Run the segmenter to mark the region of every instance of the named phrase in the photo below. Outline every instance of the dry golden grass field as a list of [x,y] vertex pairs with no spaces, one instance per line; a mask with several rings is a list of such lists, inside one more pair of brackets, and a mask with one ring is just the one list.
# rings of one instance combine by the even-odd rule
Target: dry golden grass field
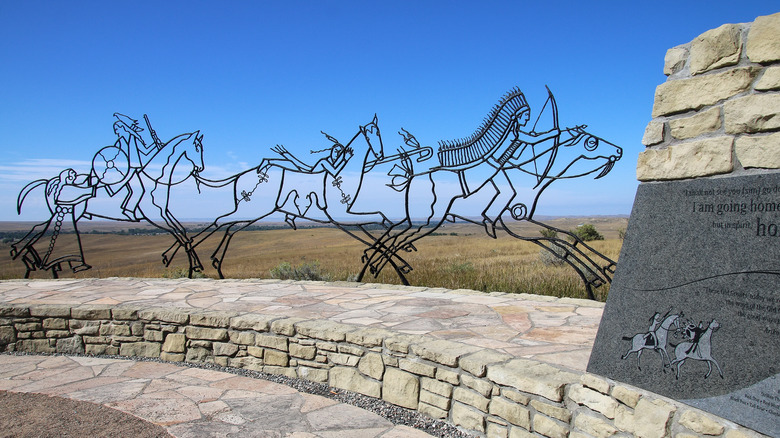
[[[557,296],[586,297],[585,288],[575,271],[567,266],[556,266],[543,262],[539,247],[529,242],[521,241],[499,231],[497,239],[488,238],[482,227],[464,223],[444,224],[434,235],[427,236],[415,244],[418,251],[401,254],[414,269],[407,277],[412,285],[455,289],[462,288],[485,291],[520,292]],[[332,280],[344,281],[353,278],[362,269],[361,258],[365,246],[337,229],[321,227],[292,229],[288,228],[239,232],[232,241],[222,270],[227,278],[272,278],[271,270],[285,262],[294,266],[317,263],[323,275]],[[180,252],[168,268],[161,263],[161,253],[173,242],[169,235],[86,234],[89,230],[116,231],[143,227],[138,224],[84,221],[80,226],[86,258],[92,269],[75,274],[65,269],[60,274],[60,278],[101,277],[178,277],[186,275],[186,257]],[[606,240],[589,242],[593,248],[617,261],[622,242],[618,232],[626,228],[628,219],[624,217],[550,218],[546,223],[567,231],[583,223],[593,224]],[[9,238],[0,247],[0,279],[23,278],[26,269],[20,261],[11,259]],[[218,241],[216,234],[196,249],[205,267],[203,275],[217,279],[217,271],[211,267],[209,257]],[[389,264],[377,279],[367,273],[362,281],[401,284]],[[75,248],[75,234],[62,234],[57,241],[57,252]],[[0,225],[0,231],[16,231],[28,229],[32,224],[6,222]],[[539,236],[539,230],[530,224],[520,223],[515,230],[526,236]],[[599,299],[604,300],[608,291],[608,285],[595,290]],[[49,272],[33,272],[30,278],[51,278]],[[40,254],[45,252],[49,243],[42,240],[36,246]]]

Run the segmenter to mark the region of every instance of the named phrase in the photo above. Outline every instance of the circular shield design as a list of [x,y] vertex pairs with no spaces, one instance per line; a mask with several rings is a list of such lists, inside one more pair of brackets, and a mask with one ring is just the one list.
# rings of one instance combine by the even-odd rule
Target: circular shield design
[[101,183],[107,185],[111,185],[123,181],[127,175],[129,170],[129,158],[118,146],[106,146],[99,151],[93,158],[92,167],[93,172]]

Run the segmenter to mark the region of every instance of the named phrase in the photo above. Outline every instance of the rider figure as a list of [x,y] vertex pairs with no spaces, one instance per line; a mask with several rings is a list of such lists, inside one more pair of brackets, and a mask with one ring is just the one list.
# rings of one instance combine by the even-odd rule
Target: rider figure
[[691,345],[686,352],[686,354],[691,354],[695,352],[698,348],[699,342],[702,334],[706,332],[703,321],[700,321],[698,327],[691,323],[686,328],[686,334],[691,341]]
[[129,166],[126,176],[121,181],[105,187],[111,196],[126,186],[128,193],[121,205],[123,214],[131,220],[140,220],[137,214],[137,210],[143,190],[134,192],[131,182],[141,183],[138,173],[144,168],[148,161],[147,157],[154,152],[158,152],[159,148],[158,144],[147,145],[140,134],[144,129],[138,126],[138,121],[119,113],[113,113],[117,120],[113,125],[114,131],[118,138],[114,146],[121,150],[128,156]]
[[648,331],[645,335],[645,345],[655,347],[658,343],[656,332],[660,326],[662,317],[659,312],[656,312],[651,319],[651,324]]

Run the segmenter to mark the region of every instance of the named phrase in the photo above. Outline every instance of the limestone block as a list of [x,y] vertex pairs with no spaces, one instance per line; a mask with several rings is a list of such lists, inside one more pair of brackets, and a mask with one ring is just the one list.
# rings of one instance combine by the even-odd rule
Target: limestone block
[[625,386],[619,385],[615,385],[612,391],[612,396],[619,401],[632,408],[636,407],[636,406],[642,395],[638,392]]
[[441,396],[428,391],[422,390],[420,393],[420,401],[439,408],[441,409],[448,410],[450,407],[450,398]]
[[313,346],[304,346],[295,343],[291,343],[288,348],[290,355],[294,357],[307,360],[311,360],[315,358],[316,354],[316,348]]
[[83,342],[81,336],[72,336],[74,337],[67,338],[57,339],[56,344],[56,352],[59,354],[84,354],[85,351]]
[[586,406],[593,410],[602,414],[607,418],[614,419],[616,414],[616,410],[618,405],[617,401],[610,397],[578,384],[572,386],[569,392],[569,398],[576,403]]
[[229,323],[230,328],[238,330],[254,330],[260,332],[264,332],[268,331],[271,323],[275,317],[269,315],[251,314],[231,317]]
[[710,417],[693,410],[687,410],[679,417],[679,424],[691,430],[700,434],[713,436],[722,434],[725,428],[724,425],[720,424]]
[[297,370],[281,366],[272,366],[264,365],[261,371],[269,374],[280,375],[285,376],[291,378],[297,378]]
[[602,393],[603,394],[608,394],[610,387],[610,383],[605,379],[596,375],[588,373],[584,373],[580,378],[580,383],[584,386],[593,389]]
[[90,355],[96,355],[111,354],[107,352],[108,346],[103,344],[85,344],[85,354]]
[[377,398],[381,398],[381,386],[379,382],[365,378],[355,368],[336,366],[330,370],[329,377],[329,385],[349,391],[360,393],[372,397]]
[[713,132],[721,128],[720,107],[714,107],[694,115],[669,121],[670,132],[673,137],[679,139],[685,139],[694,138],[705,133]]
[[664,60],[664,74],[668,76],[678,72],[684,68],[689,52],[687,48],[683,46],[679,46],[667,50]]
[[751,26],[747,36],[746,51],[747,57],[753,62],[763,63],[780,60],[780,12],[772,15],[757,17]]
[[134,356],[143,357],[156,358],[160,356],[161,348],[161,344],[154,342],[135,342],[131,343],[125,343],[121,344],[119,352],[121,356],[126,356],[130,357]]
[[533,431],[550,438],[567,438],[568,433],[569,431],[567,426],[543,415],[536,414],[533,418]]
[[237,331],[229,330],[228,335],[231,342],[238,345],[255,345],[255,333],[250,331]]
[[129,328],[130,326],[131,335],[136,336],[143,336],[145,328],[143,323],[138,321],[135,321],[130,323]]
[[465,428],[483,433],[485,432],[485,421],[484,414],[472,408],[462,404],[454,403],[452,410],[452,421],[456,426],[460,426]]
[[221,341],[225,341],[229,339],[226,329],[219,329],[198,327],[190,326],[185,327],[185,334],[188,339],[202,340]]
[[327,354],[328,361],[334,364],[339,365],[343,365],[352,367],[356,367],[360,359],[359,357],[345,354],[331,352]]
[[143,320],[150,321],[158,321],[178,324],[181,325],[187,324],[189,320],[189,316],[185,311],[178,309],[161,308],[157,309],[146,309],[138,312],[138,317]]
[[661,143],[664,141],[664,123],[657,121],[652,121],[648,123],[644,133],[642,140],[642,145],[649,146]]
[[437,419],[446,419],[448,415],[448,411],[439,408],[431,405],[426,404],[421,402],[418,406],[417,410],[421,413],[430,417]]
[[18,323],[14,324],[14,328],[19,332],[38,331],[42,330],[42,324],[38,322],[28,322],[26,323]]
[[511,427],[509,433],[509,438],[538,438],[538,435],[536,435],[524,429],[517,427]]
[[226,328],[230,326],[230,318],[236,315],[223,312],[203,312],[201,313],[190,313],[190,319],[189,324],[194,325],[211,327]]
[[316,342],[315,346],[319,350],[321,354],[326,351],[330,352],[334,352],[338,351],[338,344],[331,342]]
[[300,378],[315,382],[322,383],[326,383],[328,380],[328,370],[306,367],[297,367],[297,376]]
[[10,344],[16,342],[16,334],[14,328],[10,326],[2,326],[0,329],[0,345]]
[[407,354],[412,344],[416,342],[420,342],[420,336],[404,335],[396,335],[385,339],[385,345],[388,349],[392,351]]
[[266,350],[263,357],[265,365],[285,367],[289,366],[289,357],[286,353],[278,351],[272,350]]
[[486,438],[508,438],[508,428],[504,426],[488,422],[486,430]]
[[436,370],[434,366],[403,358],[399,360],[398,367],[403,370],[422,376],[433,377],[435,376],[435,370]]
[[451,397],[453,388],[450,384],[436,380],[428,378],[423,377],[421,380],[421,386],[423,389],[447,398]]
[[213,342],[213,351],[215,355],[224,356],[231,356],[231,357],[236,355],[239,349],[237,345],[230,343]]
[[769,135],[755,136],[744,136],[738,137],[735,143],[735,150],[737,158],[744,168],[767,168],[776,169],[780,168],[780,133],[774,133]]
[[483,412],[488,412],[489,399],[471,390],[460,387],[455,387],[453,393],[453,399],[478,409]]
[[607,438],[613,436],[619,432],[617,428],[602,419],[582,413],[580,413],[575,417],[573,426],[576,429],[596,438]]
[[381,346],[384,340],[393,336],[393,332],[387,330],[375,328],[359,328],[346,334],[346,341],[355,344],[367,347]]
[[63,318],[45,318],[42,322],[43,329],[50,330],[68,330],[68,325],[67,320]]
[[725,131],[730,134],[751,133],[770,131],[780,129],[780,94],[752,94],[729,101],[724,104],[724,115]]
[[445,369],[441,368],[437,368],[436,373],[436,379],[445,382],[455,385],[459,384],[459,374],[455,372]]
[[763,91],[776,90],[780,89],[780,66],[773,66],[767,68],[762,75],[754,85],[754,89],[759,91]]
[[279,336],[266,335],[262,334],[257,334],[255,337],[255,345],[257,346],[271,348],[282,351],[288,351],[288,338]]
[[30,316],[30,312],[29,308],[20,306],[8,305],[0,305],[0,317],[25,317]]
[[185,352],[185,348],[186,338],[184,334],[177,334],[171,333],[166,336],[162,348],[163,351],[170,353],[181,353]]
[[446,366],[457,367],[459,358],[463,356],[483,350],[482,348],[445,340],[431,340],[433,341],[422,342],[418,344],[413,344],[411,347],[412,352],[423,359],[429,360]]
[[727,173],[733,171],[732,152],[733,137],[728,136],[717,137],[691,141],[670,146],[664,149],[647,149],[639,154],[637,165],[637,179],[641,181],[669,180],[689,178]]
[[513,358],[510,355],[491,350],[485,350],[462,357],[460,361],[460,366],[463,370],[468,372],[477,377],[484,377],[487,372],[487,367],[492,364],[505,362]]
[[761,69],[755,67],[742,67],[717,73],[702,75],[687,79],[669,80],[656,88],[654,105],[652,113],[653,118],[693,110],[697,110],[703,107],[711,105],[740,93],[748,90],[752,81]]
[[96,321],[70,320],[69,323],[69,327],[72,332],[79,335],[94,336],[99,334],[100,322]]
[[661,400],[650,400],[643,398],[638,402],[633,415],[633,432],[635,435],[647,438],[661,438],[665,436],[667,426],[673,414],[676,410],[674,406]]
[[545,415],[556,419],[566,423],[570,422],[571,416],[571,411],[563,407],[555,406],[549,404],[539,400],[531,400],[530,405],[539,412]]
[[524,394],[513,389],[507,388],[501,388],[499,394],[513,401],[524,405],[528,405],[531,400],[531,398]]
[[488,368],[487,377],[495,383],[506,386],[510,386],[524,392],[539,395],[553,401],[562,401],[564,388],[568,384],[573,383],[579,380],[575,374],[566,372],[546,364],[524,359],[515,359],[506,363]]
[[102,336],[83,336],[83,341],[88,344],[106,344],[110,343],[110,339],[106,337]]
[[118,307],[111,309],[112,320],[138,320],[138,313],[137,309],[134,309]]
[[360,359],[358,366],[358,370],[363,374],[377,380],[382,380],[385,370],[384,362],[381,355],[377,353],[368,353]]
[[361,348],[350,345],[340,344],[338,346],[338,352],[352,355],[357,356],[363,356],[365,350]]
[[531,423],[530,411],[526,408],[512,401],[499,397],[495,397],[490,401],[489,410],[490,414],[499,416],[501,418],[515,425],[530,429]]
[[311,338],[335,342],[340,342],[344,341],[346,337],[346,333],[355,330],[354,327],[328,320],[309,320],[296,323],[295,327],[298,333]]
[[70,307],[58,305],[37,305],[30,308],[29,311],[30,316],[38,317],[59,318],[70,318]]
[[462,384],[469,388],[473,389],[485,397],[488,397],[492,394],[493,386],[490,382],[472,377],[464,374],[460,376]]
[[187,349],[186,354],[185,361],[188,362],[199,362],[197,363],[213,362],[213,356],[210,350],[206,348],[200,347],[191,347]]
[[162,351],[160,355],[160,359],[165,361],[172,362],[183,362],[186,358],[185,354],[177,353],[170,353]]
[[741,53],[741,32],[740,25],[736,24],[724,24],[717,28],[709,30],[700,35],[691,42],[689,67],[691,74],[695,75],[701,73],[721,67],[738,64]]
[[[72,334],[69,331],[65,330],[47,330],[49,331],[45,331],[45,335],[42,337],[49,338],[63,338],[68,337]],[[34,333],[35,334],[38,332]]]
[[106,324],[101,324],[99,334],[105,336],[131,336],[132,334],[129,326],[124,324],[118,324],[110,323]]
[[390,403],[400,406],[412,409],[416,409],[419,401],[420,384],[418,379],[415,375],[393,368],[388,368],[385,372],[383,381],[384,383],[382,391],[382,399]]

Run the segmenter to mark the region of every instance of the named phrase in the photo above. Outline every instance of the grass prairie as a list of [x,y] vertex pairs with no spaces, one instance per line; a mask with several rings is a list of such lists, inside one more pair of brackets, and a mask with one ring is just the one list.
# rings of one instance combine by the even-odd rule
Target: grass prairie
[[[411,285],[457,289],[461,288],[485,291],[495,291],[586,298],[585,288],[576,272],[566,265],[558,266],[543,262],[538,245],[513,238],[500,230],[497,239],[488,237],[482,227],[465,223],[448,223],[415,244],[417,251],[400,254],[414,269],[407,277]],[[348,281],[360,272],[364,245],[335,228],[319,227],[294,230],[287,228],[239,232],[232,241],[222,270],[227,278],[271,278],[271,270],[284,262],[296,265],[317,263],[323,274],[333,281]],[[169,235],[126,235],[113,233],[123,229],[118,225],[96,223],[98,229],[111,234],[87,234],[88,225],[80,225],[86,258],[92,269],[74,274],[67,269],[60,273],[60,278],[109,277],[178,277],[186,274],[186,257],[179,253],[169,268],[161,264],[161,253],[173,242]],[[573,218],[547,218],[546,223],[566,231],[584,223],[593,224],[606,240],[589,242],[596,250],[617,261],[622,242],[618,234],[626,228],[628,219],[624,217]],[[7,238],[0,248],[0,279],[22,278],[26,272],[23,263],[9,257],[10,245]],[[203,275],[217,279],[217,271],[211,267],[209,257],[218,242],[218,236],[214,236],[197,248],[205,268]],[[377,278],[367,273],[362,281],[397,284],[401,282],[389,264]],[[61,234],[57,240],[56,253],[62,254],[76,249],[75,234]],[[539,229],[531,224],[519,223],[513,231],[525,236],[539,237]],[[605,285],[595,290],[598,299],[605,301],[609,286]],[[23,225],[7,223],[0,230],[24,230]],[[31,278],[51,278],[48,272],[33,272]],[[49,243],[42,240],[36,245],[44,253]]]

